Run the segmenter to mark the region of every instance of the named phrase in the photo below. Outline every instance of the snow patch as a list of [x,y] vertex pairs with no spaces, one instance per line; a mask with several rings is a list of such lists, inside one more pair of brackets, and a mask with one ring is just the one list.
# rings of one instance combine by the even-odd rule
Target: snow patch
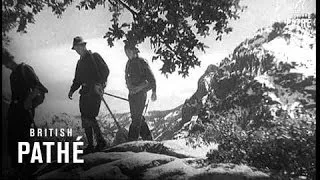
[[164,120],[169,120],[167,119],[172,118],[178,115],[179,115],[179,111],[173,111],[175,112],[171,112],[164,117]]
[[259,82],[260,84],[264,84],[267,88],[275,89],[275,88],[272,82],[271,81],[270,77],[267,75],[259,75],[261,76],[257,76],[253,79]]
[[169,147],[175,151],[176,152],[182,154],[189,155],[193,157],[200,158],[206,158],[206,154],[212,149],[217,149],[218,147],[218,145],[213,143],[211,143],[208,145],[203,144],[198,147],[198,146],[195,148],[192,147],[187,145],[187,143],[186,139],[176,139],[174,140],[169,140],[163,141],[163,143],[164,145]]
[[[304,66],[297,66],[289,71],[293,73],[295,73],[294,72],[303,74],[305,76],[312,76],[316,77],[316,50],[310,47],[310,43],[311,45],[315,44],[315,38],[311,37],[306,34],[299,37],[295,34],[293,35],[292,35],[290,39],[290,43],[288,44],[284,38],[280,37],[278,37],[271,41],[262,45],[263,48],[270,51],[274,52],[276,62],[277,61],[291,64],[294,63],[299,65],[300,64],[304,64]],[[301,44],[303,42],[306,44]]]

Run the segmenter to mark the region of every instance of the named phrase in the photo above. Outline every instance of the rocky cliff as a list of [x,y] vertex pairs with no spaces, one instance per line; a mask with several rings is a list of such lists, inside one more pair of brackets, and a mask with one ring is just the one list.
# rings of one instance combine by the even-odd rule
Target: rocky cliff
[[[260,168],[271,169],[274,175],[282,179],[297,178],[304,178],[311,179],[315,177],[316,115],[316,36],[314,25],[306,26],[299,18],[284,22],[274,22],[272,26],[259,29],[254,37],[245,40],[227,57],[221,61],[218,71],[213,77],[215,82],[207,95],[202,98],[204,102],[197,115],[193,128],[185,133],[189,136],[211,142],[215,142],[219,144],[217,151],[212,151],[207,155],[212,162],[224,162],[245,163]],[[301,17],[307,22],[315,22],[308,17]]]
[[[315,117],[314,113],[316,104],[315,98],[316,94],[316,37],[314,25],[309,25],[301,24],[299,17],[286,22],[276,22],[272,26],[259,29],[254,37],[247,39],[238,45],[230,55],[222,60],[218,68],[212,68],[213,70],[206,73],[198,80],[204,83],[198,83],[198,89],[186,102],[183,106],[182,111],[187,112],[182,115],[182,121],[186,122],[190,120],[192,116],[197,116],[201,114],[202,119],[210,119],[210,112],[204,112],[209,109],[222,114],[237,107],[245,108],[248,110],[252,107],[252,112],[256,110],[254,106],[258,105],[257,97],[263,97],[263,104],[268,110],[273,118],[278,118],[281,114],[285,114],[292,118],[304,116],[310,112]],[[305,22],[315,22],[307,16]],[[256,116],[253,113],[252,117]],[[248,116],[248,119],[252,118]]]

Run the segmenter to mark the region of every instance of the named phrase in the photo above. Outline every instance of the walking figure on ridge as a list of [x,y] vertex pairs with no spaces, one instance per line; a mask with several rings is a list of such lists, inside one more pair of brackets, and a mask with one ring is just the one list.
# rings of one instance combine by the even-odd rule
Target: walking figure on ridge
[[[80,109],[82,124],[88,141],[88,145],[84,152],[84,153],[88,153],[102,149],[106,146],[106,142],[102,135],[101,130],[96,119],[99,113],[101,101],[109,74],[109,69],[107,65],[101,56],[97,52],[93,53],[86,48],[86,43],[82,37],[78,36],[73,39],[73,44],[72,49],[76,51],[80,56],[80,58],[77,63],[74,79],[68,94],[69,99],[73,99],[72,98],[73,93],[81,87],[80,92],[79,90],[80,96],[79,105]],[[95,134],[97,145],[94,149],[93,142],[93,134]]]
[[140,134],[143,140],[153,140],[152,135],[146,122],[142,114],[145,107],[147,96],[147,91],[152,90],[151,100],[155,102],[157,98],[156,91],[156,81],[154,75],[149,66],[146,60],[140,57],[139,56],[139,51],[137,47],[133,44],[126,43],[124,47],[125,53],[127,55],[128,59],[125,70],[125,78],[127,87],[129,91],[128,99],[129,101],[130,111],[132,122],[129,128],[128,140],[133,141],[138,140]]

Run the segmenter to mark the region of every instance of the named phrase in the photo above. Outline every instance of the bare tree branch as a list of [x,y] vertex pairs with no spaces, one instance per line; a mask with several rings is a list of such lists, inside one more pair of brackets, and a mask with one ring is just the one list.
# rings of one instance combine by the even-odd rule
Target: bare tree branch
[[129,7],[128,5],[121,0],[115,0],[118,2],[133,14],[134,17],[138,16],[138,12],[137,12]]
[[117,6],[115,3],[110,0],[107,1],[113,6]]

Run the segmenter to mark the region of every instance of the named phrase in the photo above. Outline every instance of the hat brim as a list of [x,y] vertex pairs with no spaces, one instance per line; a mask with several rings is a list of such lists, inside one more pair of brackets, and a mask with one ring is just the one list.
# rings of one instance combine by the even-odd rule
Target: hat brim
[[78,45],[83,45],[84,43],[84,45],[88,42],[79,42],[81,43],[74,44],[71,49],[74,50],[74,47]]

